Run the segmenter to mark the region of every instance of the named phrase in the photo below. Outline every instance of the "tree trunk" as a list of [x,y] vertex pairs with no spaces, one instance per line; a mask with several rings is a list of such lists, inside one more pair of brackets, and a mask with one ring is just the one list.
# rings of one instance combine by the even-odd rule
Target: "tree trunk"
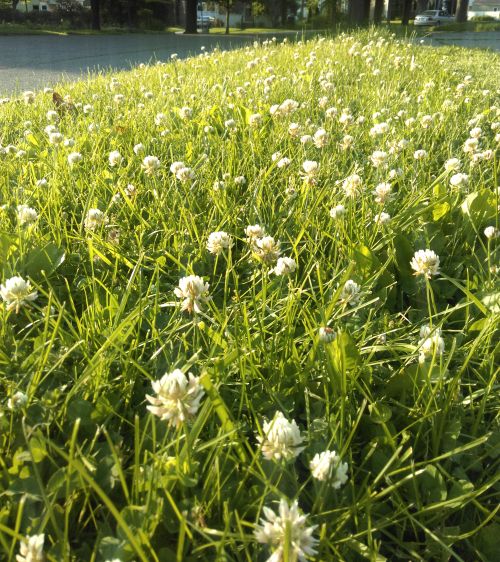
[[402,17],[401,15],[402,25],[408,26],[407,25],[409,24],[410,14],[411,10],[412,0],[403,0],[402,9]]
[[197,0],[187,0],[186,5],[186,17],[185,34],[197,34]]
[[102,30],[101,29],[100,4],[100,0],[91,0],[90,4],[91,4],[92,25],[92,29],[98,31]]
[[[351,24],[360,25],[366,22],[367,18],[367,2],[364,0],[350,0],[348,10],[349,20]],[[368,13],[369,11],[369,1],[368,3]]]
[[329,0],[328,4],[327,5],[327,13],[328,21],[332,27],[334,26],[337,20],[337,0]]
[[455,20],[458,23],[463,23],[467,22],[468,16],[468,10],[469,0],[458,0],[457,5]]
[[417,0],[416,11],[417,14],[419,14],[428,9],[429,1],[430,0]]
[[382,20],[382,16],[384,5],[384,0],[375,0],[373,16],[373,21],[376,25],[380,24]]
[[19,0],[12,0],[12,9],[15,10],[16,10],[17,6],[19,2]]
[[230,31],[230,6],[231,8],[230,2],[227,2],[226,5],[226,17],[225,34],[228,35],[229,35]]
[[288,4],[287,0],[280,0],[280,18],[282,27],[286,26],[287,20],[287,4]]

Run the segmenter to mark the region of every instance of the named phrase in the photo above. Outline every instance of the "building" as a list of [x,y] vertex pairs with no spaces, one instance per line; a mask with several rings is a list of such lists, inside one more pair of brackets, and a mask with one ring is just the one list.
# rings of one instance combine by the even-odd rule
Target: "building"
[[469,4],[468,15],[469,20],[473,17],[486,16],[491,17],[496,19],[500,19],[500,0],[469,0]]
[[[58,0],[20,0],[17,6],[17,10],[23,12],[30,12],[34,11],[45,12],[53,12],[57,10],[58,4]],[[77,2],[86,7],[88,4],[87,0],[76,0]]]

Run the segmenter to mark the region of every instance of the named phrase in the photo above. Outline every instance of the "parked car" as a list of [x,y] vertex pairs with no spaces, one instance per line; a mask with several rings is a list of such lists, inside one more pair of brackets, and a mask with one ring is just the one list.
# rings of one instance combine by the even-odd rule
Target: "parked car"
[[427,10],[420,14],[415,17],[414,22],[414,26],[435,26],[447,23],[452,23],[455,17],[442,10]]
[[213,26],[215,22],[215,18],[207,15],[202,15],[204,16],[198,16],[197,19],[197,24],[198,28],[209,28]]

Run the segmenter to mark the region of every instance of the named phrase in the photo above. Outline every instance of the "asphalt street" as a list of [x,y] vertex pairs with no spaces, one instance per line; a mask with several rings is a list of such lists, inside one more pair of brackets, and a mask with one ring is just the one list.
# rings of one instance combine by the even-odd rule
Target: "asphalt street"
[[[176,34],[155,35],[137,34],[84,36],[76,35],[63,36],[53,35],[27,36],[0,36],[0,96],[9,95],[17,91],[34,90],[69,80],[76,80],[89,74],[110,69],[127,69],[134,65],[159,60],[168,60],[173,53],[177,53],[180,58],[201,53],[202,46],[209,50],[218,45],[222,49],[232,49],[253,42],[258,36],[235,36],[213,35],[187,36]],[[462,33],[439,32],[424,40],[424,44],[438,45],[455,45],[467,47],[486,48],[500,52],[500,32]],[[282,39],[285,35],[280,33],[277,39]],[[295,34],[286,35],[293,39]],[[260,35],[261,39],[269,36]]]

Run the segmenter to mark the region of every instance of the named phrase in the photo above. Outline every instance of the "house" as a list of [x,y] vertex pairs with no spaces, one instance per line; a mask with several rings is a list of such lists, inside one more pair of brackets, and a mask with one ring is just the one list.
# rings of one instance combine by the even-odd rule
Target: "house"
[[[17,10],[24,12],[38,11],[43,12],[51,12],[55,11],[58,7],[58,0],[20,0],[17,5]],[[85,0],[75,0],[83,6],[87,6],[88,2]]]
[[483,16],[487,16],[492,17],[496,19],[500,19],[500,0],[470,0],[469,3],[468,15],[469,21],[472,17]]

